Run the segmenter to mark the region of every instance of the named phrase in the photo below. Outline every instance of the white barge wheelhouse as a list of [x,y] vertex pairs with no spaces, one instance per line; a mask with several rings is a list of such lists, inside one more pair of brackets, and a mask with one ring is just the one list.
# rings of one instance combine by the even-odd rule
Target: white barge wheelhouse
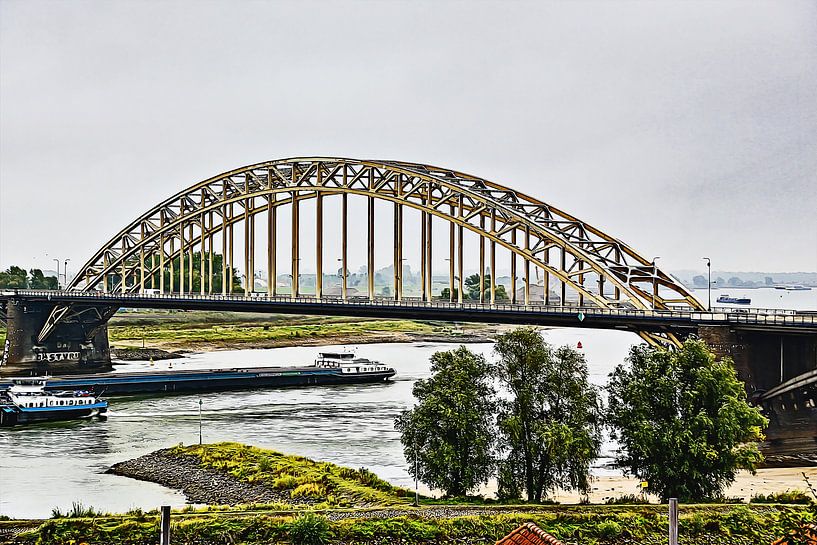
[[345,376],[352,375],[383,375],[383,379],[386,380],[395,374],[395,370],[377,361],[370,360],[366,358],[356,357],[352,352],[320,352],[315,361],[315,367],[329,369],[333,369]]
[[6,390],[0,394],[0,425],[4,426],[42,421],[66,420],[83,417],[104,415],[107,410],[108,402],[100,399],[90,392],[81,390],[71,390],[50,391],[45,389],[48,381],[47,377],[26,377],[24,378],[11,378],[12,385]]

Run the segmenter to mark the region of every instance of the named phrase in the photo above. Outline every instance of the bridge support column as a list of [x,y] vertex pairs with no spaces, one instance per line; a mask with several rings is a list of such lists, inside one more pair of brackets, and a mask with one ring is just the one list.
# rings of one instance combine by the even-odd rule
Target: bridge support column
[[1,375],[57,374],[109,370],[111,366],[106,320],[117,310],[109,307],[98,308],[85,305],[70,308],[65,318],[56,325],[51,333],[42,343],[38,343],[38,337],[56,304],[14,298],[7,301],[7,332],[0,369]]
[[[812,333],[787,333],[771,331],[737,330],[727,326],[699,327],[699,336],[708,343],[713,352],[719,357],[728,356],[732,358],[739,377],[743,381],[750,400],[762,407],[764,414],[770,421],[762,449],[770,464],[817,463],[817,369],[817,337]],[[811,453],[810,458],[802,453]]]

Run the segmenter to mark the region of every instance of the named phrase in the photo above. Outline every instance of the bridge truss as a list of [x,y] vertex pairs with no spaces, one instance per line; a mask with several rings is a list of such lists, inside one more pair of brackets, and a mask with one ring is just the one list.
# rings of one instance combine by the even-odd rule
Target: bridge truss
[[[464,232],[478,236],[479,303],[497,304],[497,264],[498,248],[504,248],[509,257],[511,305],[574,305],[578,307],[703,310],[702,305],[681,284],[618,239],[544,202],[484,179],[448,169],[413,163],[316,157],[277,160],[247,166],[210,178],[174,195],[148,211],[115,235],[82,267],[68,289],[114,293],[145,293],[214,294],[214,285],[225,296],[237,290],[232,271],[240,268],[247,278],[254,279],[258,254],[266,261],[267,296],[279,296],[277,246],[280,208],[289,207],[290,230],[289,296],[301,297],[299,266],[303,251],[314,251],[316,270],[314,296],[317,300],[328,296],[324,287],[324,204],[329,199],[340,199],[341,300],[351,297],[348,285],[349,199],[362,197],[366,202],[367,298],[375,300],[375,201],[387,201],[393,205],[394,243],[391,298],[399,302],[404,297],[403,272],[405,237],[404,213],[408,209],[419,211],[419,224],[411,234],[419,232],[421,301],[431,301],[434,260],[433,243],[435,217],[447,222],[448,300],[453,303],[464,303]],[[301,240],[300,204],[315,200],[314,248],[307,250]],[[678,342],[671,334],[639,333],[653,344]],[[237,262],[236,233],[243,229],[243,250]],[[255,291],[254,281],[243,281],[244,294]],[[537,281],[542,285],[540,296],[532,295]],[[268,247],[256,248],[259,239]],[[363,237],[354,233],[353,238],[358,243]],[[354,226],[362,224],[356,213]]]

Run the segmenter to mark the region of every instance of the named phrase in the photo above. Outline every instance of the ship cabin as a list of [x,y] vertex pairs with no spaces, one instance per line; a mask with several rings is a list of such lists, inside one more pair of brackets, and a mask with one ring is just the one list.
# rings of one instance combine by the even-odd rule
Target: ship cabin
[[321,352],[316,359],[315,364],[316,367],[338,369],[344,374],[353,373],[378,373],[390,371],[388,367],[379,362],[370,360],[366,358],[357,358],[352,352]]

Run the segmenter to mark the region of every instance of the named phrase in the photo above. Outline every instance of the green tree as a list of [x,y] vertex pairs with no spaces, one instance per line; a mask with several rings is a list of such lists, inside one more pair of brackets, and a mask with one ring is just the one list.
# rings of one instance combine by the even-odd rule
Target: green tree
[[686,340],[680,350],[663,350],[641,345],[633,347],[625,363],[618,365],[611,375],[607,388],[609,395],[608,422],[612,429],[612,437],[621,443],[616,460],[617,466],[649,483],[649,490],[657,494],[664,500],[674,496],[683,501],[695,501],[720,496],[725,486],[732,482],[738,469],[754,470],[762,458],[755,442],[762,439],[762,430],[769,423],[758,410],[747,403],[743,383],[738,380],[731,358],[723,358],[718,362],[702,340]]
[[500,497],[517,498],[525,490],[528,501],[540,502],[543,496],[557,488],[576,489],[585,494],[589,489],[589,466],[598,456],[601,443],[602,411],[598,389],[589,383],[587,366],[583,355],[567,346],[553,350],[534,328],[521,328],[497,337],[495,348],[500,360],[496,367],[501,384],[510,394],[510,398],[502,402],[498,422],[501,435],[501,447],[506,456],[499,462],[498,483]]
[[430,487],[443,490],[447,496],[462,496],[486,482],[493,473],[494,462],[492,456],[495,435],[493,422],[496,405],[491,368],[483,356],[475,354],[463,346],[455,350],[435,353],[431,358],[432,378],[417,380],[412,392],[418,403],[413,409],[404,411],[395,419],[395,428],[400,432],[406,458],[409,463],[409,472]]
[[53,276],[45,277],[41,269],[31,269],[30,273],[31,276],[29,284],[32,289],[43,289],[54,290],[58,289],[58,282],[57,278]]
[[26,271],[19,267],[15,266],[11,266],[5,271],[0,272],[0,288],[13,288],[24,289],[28,287],[29,285]]
[[[480,275],[476,273],[465,278],[464,282],[465,286],[464,293],[464,299],[476,300],[480,300]],[[489,302],[490,296],[491,274],[486,272],[484,279],[484,300]],[[495,285],[495,296],[496,300],[508,300],[509,298],[503,285]]]

